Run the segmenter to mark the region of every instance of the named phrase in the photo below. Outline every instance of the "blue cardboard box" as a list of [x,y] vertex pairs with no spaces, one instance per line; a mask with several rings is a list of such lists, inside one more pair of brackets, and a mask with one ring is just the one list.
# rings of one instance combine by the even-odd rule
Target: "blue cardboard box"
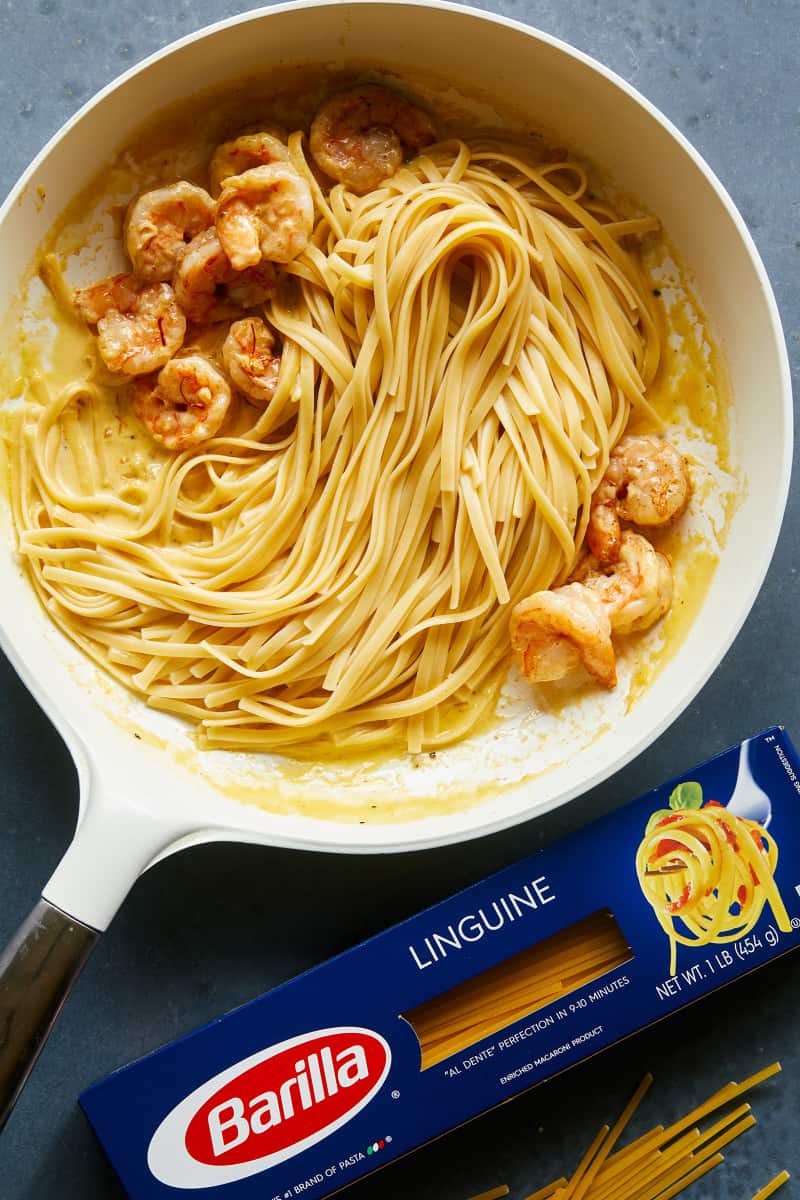
[[[79,1100],[129,1195],[136,1200],[173,1200],[182,1190],[195,1196],[290,1200],[304,1194],[317,1200],[800,944],[800,761],[785,733],[776,727],[744,742],[573,835],[461,892],[101,1081]],[[478,1015],[464,1021],[465,994]]]

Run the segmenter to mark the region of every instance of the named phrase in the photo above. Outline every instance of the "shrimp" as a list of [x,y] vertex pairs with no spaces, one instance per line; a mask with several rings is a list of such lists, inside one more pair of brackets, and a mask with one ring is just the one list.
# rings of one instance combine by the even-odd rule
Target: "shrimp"
[[286,144],[284,131],[271,126],[263,131],[243,135],[218,147],[214,153],[209,166],[210,186],[212,195],[217,196],[224,181],[253,167],[279,161],[289,161],[289,152]]
[[214,223],[214,203],[210,195],[203,189],[185,181],[180,181],[143,194],[130,205],[126,219],[124,238],[127,251],[136,274],[149,281],[167,281],[172,277],[178,254],[186,243]]
[[121,274],[74,293],[74,302],[79,315],[89,324],[96,325],[98,352],[111,372],[132,375],[147,374],[164,366],[181,347],[186,332],[186,320],[177,302],[172,288],[166,283],[147,283],[130,274]]
[[519,602],[512,611],[510,621],[511,646],[520,656],[522,673],[530,683],[558,680],[580,666],[605,687],[611,690],[616,684],[616,657],[611,638],[611,627],[607,610],[599,597],[582,583],[574,582],[552,590],[537,592]]
[[667,612],[672,603],[673,581],[669,562],[641,535],[626,530],[622,536],[618,563],[606,564],[587,556],[567,585],[548,591],[537,592],[518,603],[512,611],[510,626],[512,648],[520,654],[523,675],[532,683],[558,680],[580,665],[608,690],[616,686],[616,657],[611,635],[623,635],[647,629]]
[[331,97],[322,104],[312,121],[309,144],[312,157],[325,174],[345,184],[355,192],[363,194],[377,187],[396,172],[403,162],[404,150],[416,151],[436,140],[435,129],[429,116],[399,93],[374,84],[368,84]]
[[232,397],[230,386],[220,371],[201,355],[194,354],[171,360],[160,372],[156,379],[139,379],[132,385],[131,402],[134,412],[154,439],[168,449],[181,451],[194,448],[215,435],[225,419]]
[[277,282],[277,271],[272,263],[264,261],[242,272],[234,271],[221,245],[215,229],[210,228],[193,239],[180,254],[173,279],[173,284],[178,302],[189,321],[200,325],[237,316],[241,310],[263,303],[275,290]]
[[225,181],[217,204],[216,227],[220,242],[235,270],[242,270],[256,266],[262,259],[285,264],[300,254],[307,244],[313,228],[314,204],[309,184],[290,163],[276,162],[248,170]]
[[262,319],[255,317],[249,317],[232,324],[222,348],[222,359],[232,383],[248,397],[264,405],[270,401],[277,386],[281,363],[280,352],[276,353],[275,337]]
[[655,435],[629,435],[622,438],[611,454],[608,467],[592,499],[586,538],[590,551],[602,562],[612,562],[618,560],[621,545],[620,518],[639,526],[661,526],[670,524],[683,513],[689,502],[691,487],[686,460],[670,443]]
[[631,531],[624,531],[621,536],[619,558],[615,564],[604,564],[592,557],[587,557],[573,575],[573,579],[584,586],[600,599],[608,615],[613,633],[626,634],[643,630],[651,626],[670,609],[673,597],[673,580],[669,560],[654,548],[646,538]]
[[225,287],[225,293],[231,303],[239,309],[248,309],[262,304],[274,294],[277,287],[279,275],[275,264],[263,259],[258,265],[239,272],[232,271]]

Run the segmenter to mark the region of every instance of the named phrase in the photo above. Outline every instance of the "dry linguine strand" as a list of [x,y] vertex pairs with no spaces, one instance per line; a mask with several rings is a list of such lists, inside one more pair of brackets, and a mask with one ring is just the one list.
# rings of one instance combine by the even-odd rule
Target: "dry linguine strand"
[[325,196],[307,165],[302,134],[291,135],[290,157],[312,187],[318,217],[309,246],[289,267],[284,284],[264,308],[284,347],[278,389],[263,413],[243,405],[224,435],[173,457],[155,452],[145,475],[119,478],[92,407],[104,387],[92,378],[52,395],[39,383],[18,440],[13,510],[21,548],[47,612],[83,650],[151,703],[197,722],[201,745],[287,750],[324,739],[345,750],[403,741],[413,752],[466,735],[494,705],[508,660],[508,605],[566,578],[585,529],[591,495],[634,406],[647,411],[645,392],[658,364],[658,335],[636,256],[620,239],[655,228],[652,218],[622,219],[586,193],[586,177],[575,165],[530,163],[501,143],[441,142],[365,197],[337,185]]
[[[584,1155],[570,1179],[561,1178],[533,1193],[526,1200],[640,1200],[668,1200],[684,1192],[696,1180],[723,1162],[721,1150],[756,1124],[748,1102],[730,1110],[730,1102],[780,1070],[780,1063],[774,1063],[741,1083],[730,1083],[668,1128],[658,1125],[623,1148],[612,1153],[614,1142],[637,1107],[652,1078],[647,1075],[612,1130],[605,1124]],[[788,1172],[782,1171],[754,1196],[752,1200],[764,1200],[775,1193],[789,1178]],[[722,1108],[722,1117],[701,1128],[699,1122]]]

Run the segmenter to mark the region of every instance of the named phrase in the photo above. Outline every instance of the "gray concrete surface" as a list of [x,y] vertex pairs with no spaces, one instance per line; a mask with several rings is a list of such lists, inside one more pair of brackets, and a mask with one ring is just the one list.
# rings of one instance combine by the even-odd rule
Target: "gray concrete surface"
[[[798,620],[797,579],[800,503],[795,489],[768,581],[734,647],[690,709],[650,748],[613,780],[550,816],[485,841],[409,857],[348,860],[235,846],[205,848],[176,857],[141,880],[92,958],[0,1142],[0,1200],[110,1200],[123,1194],[75,1103],[77,1092],[106,1072],[339,951],[770,723],[783,722],[800,739],[800,700],[796,664]],[[459,1200],[503,1180],[519,1198],[570,1167],[603,1118],[616,1112],[646,1066],[655,1071],[658,1087],[648,1111],[649,1121],[675,1116],[705,1093],[777,1056],[786,1074],[756,1097],[760,1128],[732,1148],[727,1165],[695,1188],[691,1195],[745,1200],[782,1165],[800,1176],[800,958],[782,961],[452,1135],[351,1190],[352,1200]],[[607,63],[658,105],[692,140],[726,184],[752,230],[777,293],[796,379],[800,350],[800,225],[798,221],[800,6],[793,0],[495,0],[486,6],[556,34]],[[45,140],[97,89],[150,52],[205,23],[255,6],[226,0],[139,0],[134,6],[115,0],[0,0],[0,193],[4,194]],[[6,940],[38,894],[71,835],[76,799],[75,771],[59,739],[4,662],[0,664],[0,944]],[[780,1196],[800,1196],[795,1181]]]

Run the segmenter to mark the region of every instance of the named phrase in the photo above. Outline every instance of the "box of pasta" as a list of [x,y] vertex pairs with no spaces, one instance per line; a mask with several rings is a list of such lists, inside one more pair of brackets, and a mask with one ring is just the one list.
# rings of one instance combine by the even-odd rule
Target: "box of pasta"
[[100,1081],[79,1100],[130,1196],[137,1200],[174,1200],[178,1193],[291,1200],[300,1194],[319,1199],[800,944],[800,761],[784,731],[773,727],[581,830]]

